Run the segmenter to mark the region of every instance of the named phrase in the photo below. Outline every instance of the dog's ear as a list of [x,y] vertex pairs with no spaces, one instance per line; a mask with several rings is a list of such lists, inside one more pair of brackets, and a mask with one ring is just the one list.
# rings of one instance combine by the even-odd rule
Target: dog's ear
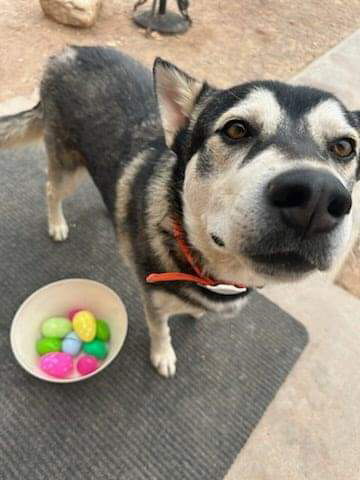
[[157,57],[154,64],[154,79],[155,89],[167,146],[171,148],[175,137],[178,131],[187,126],[198,96],[203,86],[202,82],[196,80],[170,63]]

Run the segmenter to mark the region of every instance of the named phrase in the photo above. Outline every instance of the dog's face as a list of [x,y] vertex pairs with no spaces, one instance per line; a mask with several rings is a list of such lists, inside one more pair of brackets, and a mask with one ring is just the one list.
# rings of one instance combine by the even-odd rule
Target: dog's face
[[186,75],[171,64],[158,60],[155,65],[155,84],[167,145],[176,152],[184,168],[180,178],[185,226],[191,243],[204,257],[206,270],[215,277],[230,282],[240,281],[252,285],[262,284],[270,279],[280,281],[295,280],[317,270],[329,270],[348,249],[353,220],[352,193],[359,175],[359,115],[350,112],[333,96],[328,93],[306,87],[291,86],[276,82],[254,82],[224,90],[216,90]]

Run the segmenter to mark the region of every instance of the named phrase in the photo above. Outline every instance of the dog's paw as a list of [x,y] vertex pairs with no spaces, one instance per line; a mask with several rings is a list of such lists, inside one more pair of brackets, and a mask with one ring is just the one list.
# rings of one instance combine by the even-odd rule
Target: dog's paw
[[165,377],[171,377],[175,375],[176,369],[176,355],[174,350],[170,342],[165,342],[167,343],[158,346],[151,349],[151,361],[153,365],[157,370],[159,374]]
[[59,224],[50,224],[49,227],[49,234],[52,239],[58,242],[60,242],[66,240],[68,236],[69,229],[67,224],[65,221]]

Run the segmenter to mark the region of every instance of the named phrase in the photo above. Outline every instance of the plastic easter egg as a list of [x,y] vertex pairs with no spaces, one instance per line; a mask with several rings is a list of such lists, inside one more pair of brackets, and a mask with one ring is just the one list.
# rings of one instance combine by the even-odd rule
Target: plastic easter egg
[[67,318],[58,316],[60,317],[52,317],[43,322],[41,329],[41,333],[42,333],[44,337],[58,338],[62,338],[68,333],[72,330],[72,326],[71,322]]
[[59,338],[49,338],[43,337],[36,342],[36,350],[39,355],[43,355],[52,352],[60,352],[61,350],[61,339]]
[[76,332],[71,332],[66,335],[62,341],[61,348],[62,352],[68,353],[74,356],[78,355],[81,349],[82,345],[82,343]]
[[100,359],[104,359],[108,353],[108,349],[106,343],[100,340],[95,339],[91,342],[87,343],[85,343],[83,348],[86,353]]
[[96,320],[94,316],[90,311],[83,310],[75,314],[73,318],[73,328],[83,342],[91,342],[95,338],[96,330]]
[[98,319],[96,321],[96,338],[101,341],[105,342],[109,341],[110,337],[110,330],[108,325],[105,321]]
[[68,313],[68,318],[72,321],[74,316],[79,312],[85,310],[81,308],[75,308],[71,309]]
[[99,365],[98,360],[93,356],[88,355],[84,355],[79,358],[79,359],[77,363],[77,368],[78,372],[82,375],[86,375],[91,373],[97,369]]
[[73,369],[73,362],[71,354],[60,352],[55,352],[53,353],[49,353],[45,355],[40,358],[40,368],[46,373],[51,376],[59,378],[65,378],[69,376]]

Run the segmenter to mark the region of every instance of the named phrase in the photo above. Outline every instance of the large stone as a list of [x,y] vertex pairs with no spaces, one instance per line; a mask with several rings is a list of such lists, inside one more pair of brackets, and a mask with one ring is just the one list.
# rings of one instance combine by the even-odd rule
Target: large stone
[[45,14],[54,20],[62,24],[80,27],[91,27],[95,22],[101,7],[101,0],[40,0],[40,4]]

